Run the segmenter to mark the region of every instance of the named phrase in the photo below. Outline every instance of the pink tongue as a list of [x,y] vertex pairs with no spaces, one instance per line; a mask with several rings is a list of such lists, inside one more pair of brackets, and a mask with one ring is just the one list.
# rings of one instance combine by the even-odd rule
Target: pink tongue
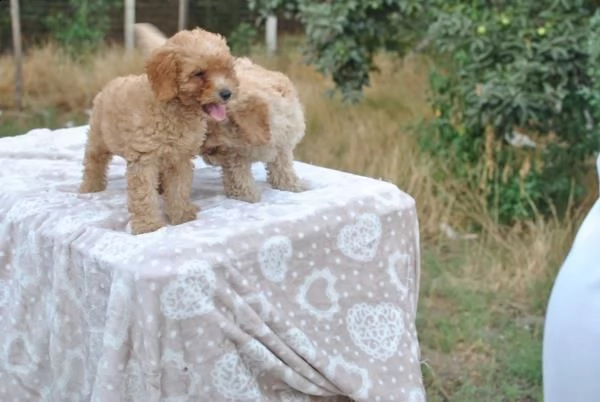
[[224,105],[214,103],[216,104],[212,104],[208,105],[206,109],[211,117],[218,121],[223,121],[226,117],[226,109]]

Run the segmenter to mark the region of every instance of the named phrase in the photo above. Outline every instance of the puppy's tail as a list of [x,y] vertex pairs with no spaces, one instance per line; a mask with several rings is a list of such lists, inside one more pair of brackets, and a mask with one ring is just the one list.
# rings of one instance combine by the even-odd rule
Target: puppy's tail
[[148,23],[136,23],[134,26],[135,38],[136,46],[142,51],[144,55],[148,55],[155,49],[161,46],[166,42],[167,38],[157,27],[152,24]]

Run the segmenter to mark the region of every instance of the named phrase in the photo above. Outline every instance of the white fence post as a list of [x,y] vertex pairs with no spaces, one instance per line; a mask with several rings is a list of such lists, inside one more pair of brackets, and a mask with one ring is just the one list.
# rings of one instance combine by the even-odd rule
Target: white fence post
[[134,47],[134,35],[135,13],[135,0],[125,0],[124,9],[124,34],[125,48],[128,53],[132,51]]
[[19,0],[11,0],[10,3],[11,20],[13,41],[13,47],[15,62],[15,102],[18,110],[22,110],[22,99],[23,95],[22,78],[22,42],[20,21]]
[[266,23],[265,35],[266,45],[267,52],[270,54],[274,54],[277,50],[277,17],[273,15],[269,15],[267,18]]
[[181,30],[186,29],[187,27],[188,16],[189,4],[188,0],[179,0],[179,6],[178,25],[178,29]]

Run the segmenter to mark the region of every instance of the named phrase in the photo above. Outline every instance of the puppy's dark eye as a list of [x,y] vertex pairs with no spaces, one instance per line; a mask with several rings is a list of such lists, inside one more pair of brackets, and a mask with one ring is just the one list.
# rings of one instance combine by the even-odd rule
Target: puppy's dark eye
[[203,78],[205,73],[203,72],[205,71],[199,71],[194,73],[194,76],[198,78]]

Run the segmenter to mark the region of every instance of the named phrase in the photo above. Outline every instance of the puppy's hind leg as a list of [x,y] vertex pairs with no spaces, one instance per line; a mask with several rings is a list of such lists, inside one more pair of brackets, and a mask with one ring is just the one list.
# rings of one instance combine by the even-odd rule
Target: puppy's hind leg
[[275,189],[293,192],[301,192],[305,190],[305,188],[301,183],[294,170],[293,163],[293,154],[291,151],[283,150],[279,150],[274,160],[266,163],[267,177],[269,184]]
[[113,156],[106,146],[102,138],[101,132],[93,125],[91,125],[86,146],[83,163],[84,166],[82,182],[80,188],[80,193],[88,193],[104,191],[107,185],[107,175],[109,163]]
[[161,174],[162,179],[160,188],[164,191],[165,207],[166,214],[171,224],[176,225],[191,221],[196,219],[199,208],[191,202],[191,196],[194,164],[188,160],[183,160],[176,163],[165,172]]

